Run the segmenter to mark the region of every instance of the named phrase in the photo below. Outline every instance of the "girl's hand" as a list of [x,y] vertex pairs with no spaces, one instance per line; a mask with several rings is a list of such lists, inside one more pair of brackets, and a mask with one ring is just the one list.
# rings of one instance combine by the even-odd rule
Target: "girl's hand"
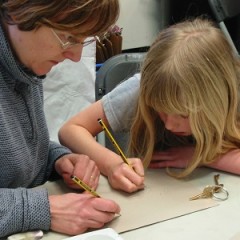
[[130,193],[144,188],[144,170],[141,159],[135,158],[129,158],[129,163],[130,161],[131,166],[128,165],[122,161],[117,164],[110,167],[107,175],[108,177],[109,182],[113,188],[122,190]]

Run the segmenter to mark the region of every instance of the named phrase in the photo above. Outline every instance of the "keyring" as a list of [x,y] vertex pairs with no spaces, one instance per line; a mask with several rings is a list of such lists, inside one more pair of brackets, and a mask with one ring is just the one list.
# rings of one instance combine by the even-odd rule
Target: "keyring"
[[223,201],[228,199],[229,195],[228,191],[222,186],[216,185],[216,187],[212,189],[212,198],[216,200]]

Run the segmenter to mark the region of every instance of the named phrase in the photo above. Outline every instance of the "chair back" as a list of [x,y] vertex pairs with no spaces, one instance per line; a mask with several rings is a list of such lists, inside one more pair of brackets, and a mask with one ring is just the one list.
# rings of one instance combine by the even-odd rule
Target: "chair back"
[[216,19],[219,24],[220,27],[224,33],[232,47],[234,52],[238,55],[239,55],[238,51],[232,38],[226,26],[225,21],[225,20],[235,17],[240,14],[240,0],[208,0],[209,4]]
[[[95,92],[95,97],[96,101],[100,99],[114,88],[123,81],[129,78],[140,71],[141,64],[146,54],[147,53],[123,53],[112,57],[105,62],[96,73]],[[121,133],[112,133],[115,139],[124,152],[126,151],[128,140],[128,133],[124,133],[120,132]],[[112,144],[102,131],[97,137],[97,141],[108,148],[114,151],[115,150]]]

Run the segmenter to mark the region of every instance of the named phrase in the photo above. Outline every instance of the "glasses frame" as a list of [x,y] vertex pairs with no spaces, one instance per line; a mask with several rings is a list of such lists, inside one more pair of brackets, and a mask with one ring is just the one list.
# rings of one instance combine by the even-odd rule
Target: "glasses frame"
[[96,41],[96,37],[93,37],[93,39],[89,40],[83,42],[73,43],[69,41],[67,41],[64,43],[60,37],[58,35],[55,30],[51,28],[51,30],[54,36],[56,37],[60,44],[62,49],[65,50],[78,45],[82,45],[83,47],[87,46]]

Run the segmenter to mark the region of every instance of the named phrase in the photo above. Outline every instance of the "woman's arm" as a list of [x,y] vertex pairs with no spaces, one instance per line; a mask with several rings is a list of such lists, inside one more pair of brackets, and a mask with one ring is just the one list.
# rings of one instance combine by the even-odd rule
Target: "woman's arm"
[[128,192],[132,192],[137,190],[143,188],[143,176],[144,174],[142,164],[140,159],[134,158],[128,159],[132,164],[135,171],[134,171],[127,165],[122,163],[124,162],[119,155],[103,146],[96,141],[95,136],[102,131],[102,127],[98,122],[98,118],[102,118],[105,124],[109,127],[109,124],[104,113],[102,104],[101,99],[91,105],[87,108],[76,115],[63,125],[59,132],[59,139],[61,143],[66,146],[74,152],[83,154],[87,155],[96,162],[102,174],[106,175],[109,180],[111,185],[115,188],[124,190]]

